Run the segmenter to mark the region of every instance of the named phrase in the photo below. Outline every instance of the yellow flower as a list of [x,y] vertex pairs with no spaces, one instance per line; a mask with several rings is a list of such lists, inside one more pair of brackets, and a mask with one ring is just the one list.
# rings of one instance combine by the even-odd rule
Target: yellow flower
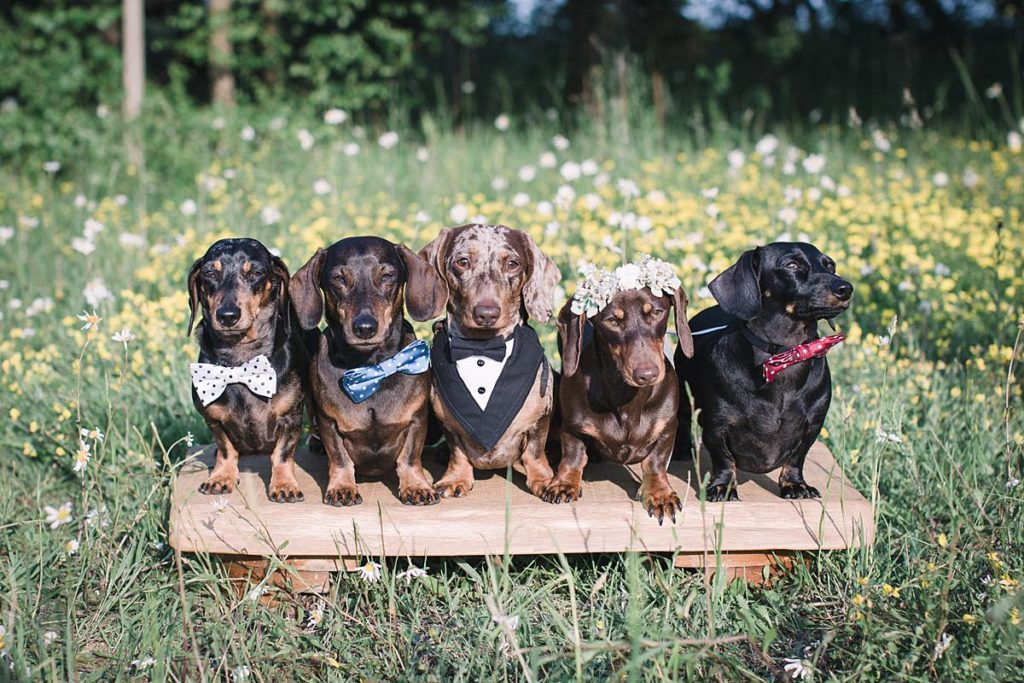
[[11,420],[16,422],[19,418],[21,414],[20,410],[16,408],[11,408],[9,412],[9,416]]
[[977,622],[978,618],[974,615],[970,613],[965,613],[962,618],[963,622],[969,624],[973,624]]
[[946,536],[944,533],[940,533],[937,537],[937,542],[940,547],[945,547],[949,544]]

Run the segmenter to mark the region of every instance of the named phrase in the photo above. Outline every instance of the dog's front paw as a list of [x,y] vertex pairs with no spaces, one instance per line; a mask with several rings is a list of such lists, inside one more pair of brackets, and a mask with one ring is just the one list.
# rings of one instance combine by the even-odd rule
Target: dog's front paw
[[803,482],[782,482],[780,485],[780,494],[783,499],[808,499],[821,497],[819,490]]
[[578,500],[582,494],[581,485],[578,483],[568,483],[555,481],[544,487],[539,496],[543,500],[548,503],[557,504],[564,502],[572,502]]
[[199,491],[202,493],[212,495],[229,494],[233,492],[238,482],[237,474],[231,473],[229,474],[216,474],[211,476],[199,486]]
[[361,504],[363,500],[356,486],[352,485],[340,485],[338,486],[329,487],[324,497],[324,504],[338,507],[343,506],[349,506]]
[[717,484],[707,487],[706,500],[709,502],[719,502],[740,501],[734,485],[729,483]]
[[670,518],[673,524],[676,522],[676,513],[682,510],[682,503],[678,495],[670,489],[664,491],[660,491],[646,495],[643,502],[646,510],[651,518],[657,518],[660,526],[666,517]]
[[443,479],[434,484],[434,490],[440,497],[445,498],[449,497],[458,498],[467,495],[473,486],[473,481],[456,480],[446,481]]
[[432,486],[421,484],[409,486],[400,487],[399,496],[401,503],[408,505],[433,505],[440,501],[441,496]]
[[268,494],[271,501],[282,503],[289,503],[302,502],[304,499],[304,494],[297,483],[294,479],[282,481],[271,481]]

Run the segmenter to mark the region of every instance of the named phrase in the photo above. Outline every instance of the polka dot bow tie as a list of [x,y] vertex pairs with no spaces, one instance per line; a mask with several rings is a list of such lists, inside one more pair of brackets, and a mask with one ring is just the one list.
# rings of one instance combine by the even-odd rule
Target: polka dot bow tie
[[429,347],[424,340],[416,340],[394,356],[385,360],[378,364],[348,370],[343,375],[340,381],[341,388],[351,399],[354,403],[361,403],[373,395],[379,388],[384,379],[400,372],[407,375],[417,375],[426,372],[429,367]]
[[824,356],[830,348],[844,341],[845,335],[837,334],[795,346],[772,356],[763,363],[763,373],[766,384],[773,381],[780,372],[791,366],[804,361]]
[[246,385],[254,394],[268,398],[273,396],[277,389],[277,375],[269,359],[262,353],[239,367],[226,367],[214,364],[200,363],[191,363],[190,368],[193,384],[204,407],[216,400],[222,395],[228,384],[240,383]]

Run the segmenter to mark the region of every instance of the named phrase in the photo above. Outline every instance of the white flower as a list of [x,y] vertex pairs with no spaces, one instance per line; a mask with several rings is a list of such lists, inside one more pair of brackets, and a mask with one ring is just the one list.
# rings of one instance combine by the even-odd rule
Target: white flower
[[281,217],[280,211],[274,205],[266,205],[260,212],[260,220],[266,225],[273,225],[280,221]]
[[12,239],[15,233],[14,228],[9,226],[0,226],[0,243],[3,243]]
[[465,80],[461,85],[461,90],[464,94],[469,95],[473,94],[476,89],[476,83],[471,80]]
[[97,328],[100,321],[102,321],[102,317],[98,316],[94,309],[92,313],[85,311],[76,317],[85,324],[81,328],[83,331],[90,330]]
[[739,150],[733,150],[727,153],[727,161],[731,171],[736,172],[745,164],[746,158],[744,153]]
[[69,501],[62,504],[58,509],[51,506],[44,506],[44,511],[46,515],[45,522],[50,525],[50,529],[56,529],[60,526],[71,522],[73,518],[72,515],[72,503]]
[[430,215],[422,210],[418,210],[414,217],[415,222],[423,224],[430,221]]
[[937,187],[944,187],[948,185],[950,179],[948,174],[940,171],[934,174],[932,178],[932,183]]
[[597,174],[599,170],[599,166],[595,160],[591,159],[587,159],[580,163],[580,167],[581,173],[585,176],[592,176]]
[[43,168],[45,172],[52,174],[56,173],[61,169],[61,165],[59,161],[48,161],[43,164]]
[[555,148],[560,151],[564,151],[568,149],[570,145],[570,141],[565,137],[561,135],[557,135],[552,139],[552,143]]
[[147,243],[146,238],[142,235],[138,233],[124,232],[118,236],[119,245],[127,249],[142,249],[146,247]]
[[325,111],[323,119],[326,124],[334,126],[340,125],[346,122],[348,118],[348,114],[345,110],[337,108],[332,108]]
[[416,160],[422,163],[424,163],[429,160],[430,156],[430,152],[428,148],[422,146],[418,147],[415,155]]
[[491,187],[496,191],[501,191],[507,189],[508,185],[508,181],[504,177],[498,176],[493,178],[491,182]]
[[83,232],[85,237],[90,240],[91,240],[97,235],[105,229],[105,225],[94,218],[90,217],[84,223],[84,228]]
[[90,429],[84,428],[80,428],[80,436],[84,439],[89,439],[101,442],[104,440],[104,434],[99,427],[94,427]]
[[561,185],[556,192],[555,204],[562,209],[568,209],[571,205],[576,195],[575,191],[569,186]]
[[79,549],[81,543],[76,539],[70,539],[65,545],[65,550],[69,556],[75,555]]
[[955,640],[950,634],[943,632],[936,644],[933,650],[932,661],[936,661],[942,658],[942,657]]
[[701,196],[706,199],[712,200],[718,197],[720,191],[718,186],[704,189],[701,190]]
[[549,216],[553,215],[554,208],[552,203],[548,201],[541,201],[537,203],[536,210],[538,215],[545,216]]
[[250,667],[246,665],[240,665],[231,671],[231,681],[242,681],[247,679],[250,677],[251,673]]
[[875,433],[875,437],[878,442],[898,445],[903,443],[904,439],[899,433],[886,431],[881,428],[876,428]]
[[800,200],[802,196],[802,192],[801,189],[791,186],[784,187],[784,199],[785,203],[790,204],[794,203]]
[[629,179],[622,178],[616,181],[616,187],[618,191],[623,197],[630,198],[634,198],[640,196],[640,190],[636,183]]
[[785,663],[783,668],[792,680],[810,678],[813,674],[813,669],[809,661],[793,658],[787,658],[783,660]]
[[98,508],[93,508],[88,511],[85,516],[85,523],[90,526],[98,522],[101,528],[105,528],[109,526],[110,520],[107,507],[104,505]]
[[428,572],[426,568],[422,568],[415,566],[410,566],[409,569],[398,574],[397,578],[401,579],[405,579],[407,584],[417,578],[422,578],[427,576]]
[[83,472],[86,468],[91,459],[91,446],[80,439],[80,445],[74,456],[74,463],[73,470],[78,473]]
[[381,577],[381,565],[376,562],[368,560],[356,570],[362,579],[368,582],[373,583],[379,581]]
[[311,609],[307,618],[306,625],[307,629],[313,630],[321,626],[325,615],[325,606],[323,602],[321,602]]
[[891,147],[891,143],[882,131],[878,129],[874,129],[871,133],[872,141],[876,149],[881,152],[886,153],[890,151]]
[[993,82],[985,91],[985,96],[989,99],[996,99],[1002,96],[1003,92],[1003,88],[1000,82]]
[[84,255],[88,255],[94,252],[96,247],[95,243],[87,237],[76,236],[71,239],[71,245],[74,250]]
[[226,120],[222,117],[219,116],[214,118],[211,122],[211,127],[215,130],[222,130],[226,125]]
[[494,126],[498,131],[503,132],[507,131],[510,126],[510,117],[506,114],[500,114],[495,118],[494,122]]
[[544,151],[539,158],[538,163],[543,168],[554,168],[557,164],[557,158],[551,151]]
[[179,209],[182,214],[186,216],[191,216],[196,214],[198,207],[195,201],[191,199],[186,199],[180,205]]
[[223,513],[227,508],[229,503],[226,497],[216,497],[211,503],[212,506],[217,513]]
[[1011,476],[1006,483],[1006,489],[1011,490],[1020,486],[1021,482],[1017,477]]
[[584,279],[579,283],[572,301],[571,310],[578,315],[584,313],[589,317],[596,315],[606,306],[618,292],[638,289],[649,288],[655,296],[667,295],[675,291],[681,284],[672,266],[665,262],[642,254],[635,262],[618,267],[613,273],[587,266]]
[[315,181],[313,185],[313,190],[314,194],[319,195],[324,195],[328,194],[332,191],[332,187],[330,183],[326,180],[321,178]]
[[469,215],[468,209],[463,203],[459,203],[452,206],[449,212],[449,215],[452,221],[456,223],[461,224],[465,222]]
[[393,131],[389,131],[382,134],[378,139],[379,146],[386,150],[394,147],[398,143],[399,139],[398,133]]
[[[44,646],[50,646],[58,640],[58,632],[50,630],[52,631],[46,631],[43,636]],[[0,632],[2,632],[2,627],[0,627]]]
[[256,136],[256,132],[253,127],[247,125],[241,129],[240,134],[240,138],[244,141],[248,142],[254,140]]
[[113,197],[113,201],[119,206],[123,206],[127,205],[128,201],[127,195],[123,194],[118,194]]
[[195,442],[195,438],[193,434],[189,431],[184,438],[184,442],[187,448],[191,448]]
[[980,177],[977,172],[970,168],[967,168],[963,174],[962,181],[965,187],[969,189],[972,189],[977,186],[980,180]]
[[560,170],[560,174],[565,180],[570,182],[578,179],[581,175],[581,168],[576,162],[568,161],[563,164]]
[[583,200],[584,200],[584,204],[588,210],[595,211],[603,202],[602,198],[597,194],[592,192],[584,195]]
[[33,229],[39,225],[39,220],[37,217],[29,216],[19,216],[18,221],[20,226],[26,229]]
[[536,177],[536,169],[532,166],[526,165],[519,168],[517,175],[520,181],[525,182],[530,182]]
[[642,273],[639,266],[635,262],[618,267],[613,273],[614,277],[618,280],[619,287],[624,290],[630,290],[639,289],[641,285]]
[[773,154],[779,147],[780,143],[777,137],[771,134],[766,134],[755,144],[755,150],[760,156],[765,157]]
[[792,225],[797,219],[797,211],[793,207],[787,206],[780,210],[777,215],[780,221],[787,225]]
[[519,192],[513,196],[511,202],[514,207],[521,208],[527,205],[530,201],[529,195],[523,192]]
[[720,209],[715,203],[711,203],[706,206],[705,210],[705,214],[714,219],[716,219],[720,214]]
[[136,337],[129,328],[125,327],[110,337],[114,342],[121,343],[127,348],[128,343]]
[[1024,147],[1024,137],[1018,131],[1011,131],[1007,136],[1007,145],[1010,150],[1015,153],[1019,153]]
[[802,165],[805,171],[810,174],[819,174],[824,170],[825,164],[825,159],[823,155],[819,154],[812,154],[803,160]]
[[360,151],[360,147],[358,143],[353,142],[349,142],[343,146],[342,150],[345,155],[350,157],[358,155]]
[[32,317],[44,313],[50,312],[54,306],[54,302],[52,298],[46,297],[41,297],[33,300],[31,304],[26,308],[25,312],[27,316]]
[[141,670],[149,668],[153,666],[157,661],[152,657],[146,657],[144,658],[132,660],[131,666],[137,670]]
[[550,237],[555,235],[559,232],[561,228],[561,224],[556,220],[551,220],[545,227],[545,235]]
[[308,152],[315,144],[315,138],[307,129],[303,128],[298,131],[297,136],[301,149]]
[[83,295],[86,301],[90,306],[95,307],[99,305],[102,301],[114,299],[113,295],[100,276],[88,281],[83,291]]

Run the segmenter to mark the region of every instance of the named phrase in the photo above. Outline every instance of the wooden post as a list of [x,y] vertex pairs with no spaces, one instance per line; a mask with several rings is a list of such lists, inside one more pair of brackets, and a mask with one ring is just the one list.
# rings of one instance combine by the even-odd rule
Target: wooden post
[[233,50],[230,37],[230,20],[231,0],[209,0],[210,41],[209,67],[212,86],[211,98],[214,104],[225,106],[234,106],[234,98],[235,82],[231,66]]
[[143,0],[122,0],[122,33],[124,98],[122,104],[122,112],[125,119],[130,121],[135,119],[140,114],[143,102],[145,77],[144,26],[144,13]]

